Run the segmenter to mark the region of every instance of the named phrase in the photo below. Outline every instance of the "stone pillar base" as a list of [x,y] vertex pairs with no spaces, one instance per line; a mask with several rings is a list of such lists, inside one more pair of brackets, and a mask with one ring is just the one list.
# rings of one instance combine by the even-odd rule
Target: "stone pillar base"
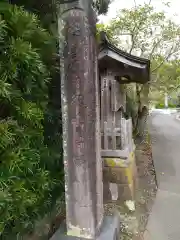
[[[104,219],[100,234],[100,235],[93,239],[89,239],[92,240],[118,240],[119,238],[120,232],[119,234],[120,226],[120,218],[118,213],[116,213],[112,216],[108,216],[104,217]],[[87,238],[76,237],[72,236],[67,236],[66,233],[65,226],[61,226],[61,227],[53,236],[50,240],[87,240]]]
[[108,158],[104,159],[103,179],[104,187],[104,202],[106,203],[110,201],[114,201],[123,202],[130,200],[134,202],[135,200],[135,190],[137,177],[136,173],[136,169],[135,156],[133,151],[132,153],[130,153],[128,158],[125,160],[118,158]]

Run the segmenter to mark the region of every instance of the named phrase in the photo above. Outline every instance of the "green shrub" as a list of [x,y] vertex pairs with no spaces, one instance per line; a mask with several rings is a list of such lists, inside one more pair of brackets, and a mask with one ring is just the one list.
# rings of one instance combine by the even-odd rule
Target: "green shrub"
[[[159,103],[157,104],[156,104],[155,108],[160,109],[166,108],[164,104],[163,103]],[[175,108],[178,107],[174,104],[169,103],[168,106],[168,108]]]
[[155,108],[160,109],[166,108],[164,107],[166,106],[162,103],[157,103],[159,104],[156,104]]
[[22,8],[1,2],[0,5],[0,102],[0,199],[0,234],[3,239],[10,239],[11,234],[14,237],[32,230],[36,220],[50,210],[56,199],[53,196],[59,197],[62,193],[62,177],[61,166],[59,163],[61,156],[52,149],[44,144],[44,115],[47,107],[48,99],[48,90],[47,86],[50,79],[47,54],[51,60],[53,39],[44,29],[42,29],[36,16],[27,12]]
[[176,108],[177,106],[177,105],[170,103],[168,105],[169,108]]

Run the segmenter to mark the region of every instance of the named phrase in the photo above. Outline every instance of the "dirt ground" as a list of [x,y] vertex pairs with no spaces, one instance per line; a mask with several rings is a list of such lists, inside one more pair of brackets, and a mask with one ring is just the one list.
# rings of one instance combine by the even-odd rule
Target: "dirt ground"
[[138,225],[139,239],[143,239],[143,232],[145,231],[149,215],[153,205],[157,190],[157,185],[155,171],[152,156],[151,144],[149,143],[141,143],[141,144],[137,146],[136,153],[136,161],[138,177],[138,183],[136,191],[136,216],[138,221]]
[[137,179],[136,196],[136,208],[135,212],[131,212],[125,205],[121,204],[113,203],[105,205],[105,212],[108,214],[114,211],[114,209],[118,210],[120,214],[121,221],[121,225],[120,227],[121,231],[120,240],[143,240],[143,234],[146,228],[147,223],[150,212],[152,208],[155,197],[156,196],[157,188],[155,173],[153,161],[152,157],[151,144],[149,143],[141,143],[137,145],[136,152]]

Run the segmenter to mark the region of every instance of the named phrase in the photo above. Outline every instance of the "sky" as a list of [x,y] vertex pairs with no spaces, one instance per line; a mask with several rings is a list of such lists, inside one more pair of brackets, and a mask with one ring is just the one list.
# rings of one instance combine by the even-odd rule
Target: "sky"
[[[98,19],[100,19],[100,22],[107,23],[112,19],[116,17],[116,15],[117,11],[123,8],[130,8],[134,6],[134,1],[136,1],[136,5],[141,4],[145,3],[144,2],[148,3],[150,1],[148,0],[114,0],[111,4],[109,8],[108,14],[106,16],[102,16]],[[180,24],[180,0],[169,0],[168,2],[170,3],[170,7],[167,7],[162,4],[163,1],[161,0],[152,0],[152,5],[158,10],[164,10],[169,18],[170,18],[175,21],[175,22]],[[179,14],[178,12],[179,10]]]

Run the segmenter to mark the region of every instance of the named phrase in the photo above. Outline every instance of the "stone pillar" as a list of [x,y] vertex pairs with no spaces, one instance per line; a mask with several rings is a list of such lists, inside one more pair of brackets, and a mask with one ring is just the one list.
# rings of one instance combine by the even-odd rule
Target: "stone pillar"
[[102,173],[102,164],[100,156],[100,141],[99,106],[97,68],[95,36],[93,33],[93,28],[90,26],[88,17],[89,13],[87,12],[88,6],[87,1],[76,1],[69,4],[60,5],[61,12],[59,22],[60,43],[64,52],[64,59],[61,58],[61,69],[62,85],[61,83],[62,99],[63,129],[64,168],[65,172],[66,215],[67,235],[72,236],[80,237],[93,240],[99,231],[103,221],[103,196]]

